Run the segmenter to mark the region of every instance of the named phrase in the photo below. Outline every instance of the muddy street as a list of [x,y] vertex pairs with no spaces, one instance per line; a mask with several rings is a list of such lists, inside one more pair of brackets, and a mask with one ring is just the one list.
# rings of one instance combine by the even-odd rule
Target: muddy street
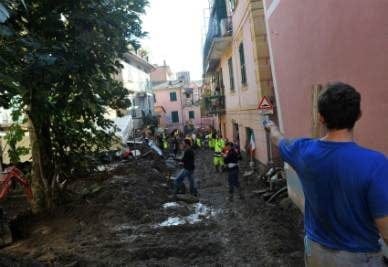
[[297,209],[293,208],[286,210],[279,206],[269,206],[260,198],[255,195],[251,192],[260,188],[254,180],[254,177],[243,177],[244,165],[241,171],[240,178],[244,192],[245,200],[241,200],[236,197],[232,203],[228,199],[228,193],[226,173],[216,173],[211,166],[211,154],[207,153],[200,153],[198,163],[199,167],[196,173],[197,177],[201,179],[201,201],[221,211],[216,221],[218,227],[215,232],[223,246],[223,251],[219,254],[218,262],[225,265],[240,266],[303,266],[302,229],[302,219]]
[[290,205],[282,205],[270,206],[251,192],[260,188],[252,179],[246,180],[241,177],[244,188],[245,200],[236,199],[232,202],[228,201],[226,174],[215,173],[211,165],[211,153],[207,151],[197,151],[195,176],[200,182],[200,202],[180,201],[174,203],[171,199],[171,190],[161,162],[149,160],[121,164],[105,176],[78,182],[72,185],[73,193],[70,202],[53,214],[47,215],[19,217],[13,223],[14,232],[18,233],[18,240],[11,245],[0,250],[0,266],[39,266],[44,265],[67,266],[193,266],[303,266],[303,229],[301,215],[298,210]]

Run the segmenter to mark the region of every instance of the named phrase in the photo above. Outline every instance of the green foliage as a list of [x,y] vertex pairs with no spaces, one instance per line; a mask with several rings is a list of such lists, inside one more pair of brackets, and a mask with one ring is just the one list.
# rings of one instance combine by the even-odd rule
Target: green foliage
[[22,124],[28,121],[23,117],[22,110],[22,99],[16,96],[11,99],[11,111],[12,123],[6,134],[5,138],[4,138],[7,144],[8,148],[8,153],[11,165],[20,162],[20,157],[29,153],[29,148],[21,146],[17,144],[22,141],[26,131],[22,128]]
[[13,164],[20,162],[20,157],[29,153],[29,148],[21,146],[17,146],[17,145],[23,138],[26,131],[22,129],[22,127],[17,123],[13,123],[7,132],[5,139],[9,147],[8,154],[10,159],[10,163]]
[[84,0],[80,1],[66,0],[42,0],[18,1],[4,1],[4,6],[10,14],[9,18],[0,24],[0,105],[8,109],[11,98],[20,96],[23,109],[35,131],[39,144],[36,149],[45,154],[45,167],[54,171],[50,175],[70,173],[73,165],[79,163],[89,151],[108,148],[112,139],[112,122],[104,118],[107,108],[124,109],[129,107],[128,91],[114,77],[122,67],[119,61],[130,47],[139,48],[139,39],[146,34],[142,31],[141,14],[145,12],[146,0]]

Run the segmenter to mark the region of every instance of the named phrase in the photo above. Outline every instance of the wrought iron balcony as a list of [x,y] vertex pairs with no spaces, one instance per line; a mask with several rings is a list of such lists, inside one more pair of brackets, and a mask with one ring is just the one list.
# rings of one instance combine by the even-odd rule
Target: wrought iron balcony
[[223,53],[232,42],[232,32],[233,30],[231,17],[228,17],[227,14],[225,0],[214,0],[209,21],[208,30],[204,46],[204,73],[209,72],[213,70],[218,64],[221,57]]
[[202,111],[202,115],[206,116],[210,115],[214,115],[221,114],[225,112],[225,96],[221,95],[215,95],[211,96],[204,96],[203,99]]
[[197,100],[190,99],[188,100],[183,101],[183,107],[190,107],[197,106],[201,103],[199,102],[201,101]]

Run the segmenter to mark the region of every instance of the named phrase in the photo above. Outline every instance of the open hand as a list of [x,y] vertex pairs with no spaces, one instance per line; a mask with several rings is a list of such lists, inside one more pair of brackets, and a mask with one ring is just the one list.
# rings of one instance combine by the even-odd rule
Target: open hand
[[266,130],[269,130],[275,125],[274,122],[269,119],[263,121],[263,125]]

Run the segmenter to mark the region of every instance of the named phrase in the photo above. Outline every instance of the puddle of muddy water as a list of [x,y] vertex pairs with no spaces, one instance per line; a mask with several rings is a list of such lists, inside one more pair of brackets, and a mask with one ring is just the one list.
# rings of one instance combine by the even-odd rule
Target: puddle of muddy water
[[[159,228],[181,226],[181,225],[190,224],[192,225],[212,218],[221,212],[220,210],[216,210],[202,203],[196,203],[187,206],[191,213],[187,216],[181,216],[169,217],[164,221],[158,224],[150,225],[143,225],[151,228]],[[137,227],[133,225],[129,224],[121,224],[116,226],[110,229],[117,237],[119,241],[123,243],[131,243],[147,236],[141,233],[136,233]],[[177,209],[182,207],[186,205],[180,203],[174,202],[169,202],[162,205],[163,208],[169,210]]]
[[[164,227],[178,226],[181,225],[188,223],[189,224],[195,224],[200,222],[205,219],[211,219],[211,218],[216,216],[216,215],[221,212],[219,210],[215,210],[209,207],[202,203],[196,203],[192,205],[190,205],[190,210],[191,208],[192,212],[190,215],[183,217],[170,217],[166,220],[159,224],[154,226],[155,228]],[[179,207],[180,204],[175,202],[171,202],[169,203],[165,203],[163,206],[164,208]]]
[[195,209],[193,214],[190,215],[186,217],[188,223],[193,224],[200,222],[204,219],[209,219],[217,214],[217,211],[216,211],[209,207],[201,203],[197,203],[193,205]]
[[179,203],[175,202],[169,202],[164,204],[163,203],[163,207],[164,209],[175,208],[181,207],[181,205]]
[[177,225],[180,225],[185,224],[186,222],[183,218],[177,217],[171,217],[159,224],[157,225],[160,227],[179,226]]
[[120,165],[117,163],[113,163],[109,164],[104,164],[97,166],[97,170],[100,172],[108,172],[113,170],[117,168]]

